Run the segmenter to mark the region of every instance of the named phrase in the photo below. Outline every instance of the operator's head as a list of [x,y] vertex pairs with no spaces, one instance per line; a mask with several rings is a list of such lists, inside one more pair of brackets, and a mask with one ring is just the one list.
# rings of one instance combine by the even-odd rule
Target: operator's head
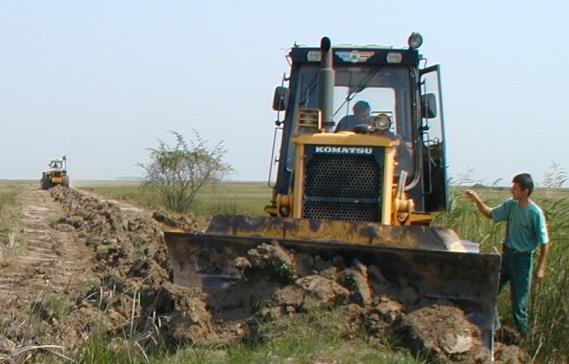
[[358,120],[359,121],[363,123],[368,123],[369,121],[370,113],[371,109],[369,104],[365,101],[359,100],[361,101],[356,102],[353,107],[353,111],[355,116]]
[[515,176],[512,181],[513,184],[512,189],[513,198],[517,200],[518,195],[523,196],[526,192],[528,198],[533,191],[534,187],[534,183],[532,178],[530,174],[526,173],[522,173]]

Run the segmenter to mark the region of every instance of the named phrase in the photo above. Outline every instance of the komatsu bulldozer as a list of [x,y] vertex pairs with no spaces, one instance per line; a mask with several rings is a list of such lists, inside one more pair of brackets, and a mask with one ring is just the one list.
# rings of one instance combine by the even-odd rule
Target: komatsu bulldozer
[[[280,148],[273,146],[277,180],[272,183],[272,200],[266,208],[267,217],[231,216],[215,216],[205,233],[166,232],[165,236],[173,268],[175,284],[216,290],[239,278],[239,273],[233,266],[233,260],[262,243],[275,241],[294,252],[330,258],[337,256],[376,265],[390,282],[399,287],[412,286],[423,296],[449,300],[460,306],[480,328],[486,341],[490,346],[498,285],[500,255],[480,253],[476,244],[462,240],[450,229],[430,226],[433,212],[446,210],[448,205],[444,130],[439,65],[428,66],[418,50],[423,40],[418,33],[412,33],[405,48],[378,46],[333,46],[327,37],[322,38],[320,47],[294,46],[288,55],[290,73],[275,90],[273,108],[278,112],[274,140],[280,140]],[[344,118],[350,118],[353,106],[361,101],[369,105],[368,116],[350,130],[336,130],[335,125]]]
[[67,159],[64,155],[61,160],[56,159],[50,161],[48,165],[49,169],[43,172],[42,173],[42,177],[40,181],[40,185],[42,189],[46,190],[53,187],[58,185],[62,185],[69,188],[69,177],[67,173]]

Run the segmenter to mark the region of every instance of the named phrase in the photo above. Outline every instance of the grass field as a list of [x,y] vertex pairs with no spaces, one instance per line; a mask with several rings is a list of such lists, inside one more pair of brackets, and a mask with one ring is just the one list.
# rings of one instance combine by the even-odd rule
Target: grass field
[[21,242],[19,239],[17,217],[21,206],[18,197],[22,184],[18,182],[10,182],[0,181],[0,256],[5,255],[17,254],[21,249]]
[[[544,281],[534,286],[530,300],[531,309],[530,316],[532,331],[522,344],[530,353],[535,363],[566,363],[569,359],[569,348],[566,335],[569,331],[569,234],[569,190],[538,190],[532,197],[543,209],[546,215],[552,246],[548,267],[548,274]],[[270,191],[264,183],[225,183],[205,189],[198,195],[192,213],[205,223],[211,216],[218,213],[263,215],[263,207],[270,201]],[[434,225],[447,227],[454,230],[463,238],[480,244],[482,251],[494,252],[499,250],[504,236],[505,224],[496,224],[484,217],[465,199],[463,187],[453,187],[449,193],[451,209],[447,212],[435,214]],[[284,362],[286,358],[296,357],[299,349],[306,353],[306,358],[315,358],[314,353],[302,346],[305,342],[310,343],[309,339],[305,338],[296,346],[290,344],[290,340],[297,340],[295,333],[273,342],[260,345],[241,345],[214,352],[225,358],[243,358],[244,361],[230,361],[234,362]],[[143,191],[135,184],[94,185],[87,188],[112,198],[126,200],[145,207],[160,208],[156,194],[151,191]],[[477,190],[489,205],[494,206],[510,196],[509,189],[484,189]],[[209,356],[202,349],[190,348],[170,358],[174,362],[183,362],[190,359],[200,362],[199,358]],[[500,297],[499,308],[504,325],[512,325],[508,292],[503,292]],[[409,358],[395,356],[391,359],[383,362],[411,363]],[[329,338],[324,343],[319,342],[317,346],[332,345]],[[365,355],[367,349],[363,347],[357,351]],[[302,332],[309,332],[311,328],[303,326]],[[308,359],[297,362],[312,362]],[[349,358],[340,362],[351,362]],[[269,352],[275,357],[268,358]],[[355,357],[364,360],[365,356]],[[357,346],[362,343],[352,343]]]
[[[263,207],[269,204],[271,197],[271,192],[266,183],[258,182],[227,182],[214,186],[205,186],[196,197],[191,210],[191,215],[201,227],[205,228],[210,218],[217,214],[242,214],[254,216],[264,215]],[[139,183],[113,182],[106,182],[90,183],[84,182],[78,188],[92,191],[112,199],[127,201],[142,207],[153,209],[164,209],[156,192],[151,190],[142,188]]]

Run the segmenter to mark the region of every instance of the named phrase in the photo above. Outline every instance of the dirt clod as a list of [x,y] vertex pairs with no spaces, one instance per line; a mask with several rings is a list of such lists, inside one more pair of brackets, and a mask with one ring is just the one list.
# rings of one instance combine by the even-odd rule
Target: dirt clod
[[295,283],[295,285],[303,290],[305,294],[305,300],[307,304],[320,308],[325,307],[329,307],[341,304],[347,304],[349,301],[350,294],[349,290],[332,280],[318,275],[312,275],[300,278]]
[[503,326],[495,332],[495,337],[498,342],[508,345],[518,345],[521,341],[521,337],[519,333],[514,328],[507,326]]
[[279,280],[285,283],[293,282],[297,275],[294,255],[279,245],[277,241],[270,244],[262,244],[248,252],[246,257],[241,257],[237,258],[234,264],[236,268],[240,269],[243,276],[249,279],[255,279],[260,278],[272,280],[274,279]]
[[362,305],[367,306],[371,304],[372,300],[372,292],[369,284],[367,267],[358,261],[355,261],[353,267],[343,271],[341,277],[341,281],[345,287],[349,289],[351,293],[350,296],[353,302]]
[[174,217],[167,213],[162,211],[153,211],[152,218],[158,222],[163,224],[172,228],[180,229],[180,230],[188,232],[193,231],[197,229],[197,224],[191,221],[187,217],[183,216]]
[[501,343],[496,344],[495,357],[495,364],[518,364],[529,363],[531,358],[527,352],[523,349],[518,346],[514,345],[505,345]]
[[398,331],[402,338],[403,345],[411,349],[414,353],[441,360],[457,359],[463,354],[468,353],[474,356],[475,362],[484,362],[488,360],[489,355],[479,338],[477,327],[468,321],[464,315],[464,312],[456,307],[437,305],[422,308],[408,314],[403,317],[398,327]]
[[4,336],[0,335],[0,352],[3,353],[9,353],[13,351],[17,346],[17,344]]

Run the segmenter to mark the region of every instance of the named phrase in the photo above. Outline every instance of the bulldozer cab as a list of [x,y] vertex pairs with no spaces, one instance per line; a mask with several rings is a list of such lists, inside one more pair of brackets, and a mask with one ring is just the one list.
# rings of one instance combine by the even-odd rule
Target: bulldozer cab
[[63,168],[63,161],[61,160],[52,160],[48,165],[51,171],[52,170],[62,170]]
[[[306,201],[298,203],[302,212],[291,216],[291,206],[278,210],[280,200],[299,187],[305,191],[313,189],[304,182],[295,186],[295,177],[301,169],[310,174],[309,168],[321,169],[317,173],[326,179],[317,182],[319,195],[303,197],[322,202],[322,209],[338,210],[349,209],[350,201],[360,207],[363,199],[386,200],[385,192],[395,198],[398,193],[412,203],[415,215],[424,217],[413,220],[424,222],[427,213],[447,209],[447,191],[444,128],[441,99],[439,66],[421,67],[423,59],[416,48],[400,49],[377,46],[341,46],[333,49],[331,54],[333,86],[329,93],[322,89],[322,62],[321,49],[314,47],[293,47],[290,52],[291,68],[287,87],[283,85],[277,88],[273,105],[276,110],[285,112],[284,120],[278,121],[282,134],[274,193],[273,214],[306,218]],[[354,117],[353,106],[363,100],[370,106],[367,124],[354,127],[351,135],[339,136],[334,140],[332,135],[328,139],[329,145],[318,145],[316,140],[304,140],[303,162],[298,163],[299,135],[334,133],[339,123]],[[306,110],[322,110],[322,105],[330,105],[326,118],[313,128],[305,127]],[[317,153],[331,146],[367,147],[377,162],[364,161],[364,157],[355,155],[355,149],[333,149],[337,153]],[[393,149],[393,171],[387,171],[385,164],[390,162],[383,156]],[[382,221],[376,213],[360,220],[387,223],[394,222]],[[348,191],[342,196],[335,196],[331,191],[345,191],[347,186],[354,186],[354,191]],[[379,183],[390,185],[383,191],[377,191]],[[391,191],[391,184],[399,185],[399,191]],[[330,100],[322,100],[322,95],[327,93]],[[350,214],[340,219],[353,220]],[[322,158],[335,161],[319,162]],[[363,191],[367,182],[369,191]]]

